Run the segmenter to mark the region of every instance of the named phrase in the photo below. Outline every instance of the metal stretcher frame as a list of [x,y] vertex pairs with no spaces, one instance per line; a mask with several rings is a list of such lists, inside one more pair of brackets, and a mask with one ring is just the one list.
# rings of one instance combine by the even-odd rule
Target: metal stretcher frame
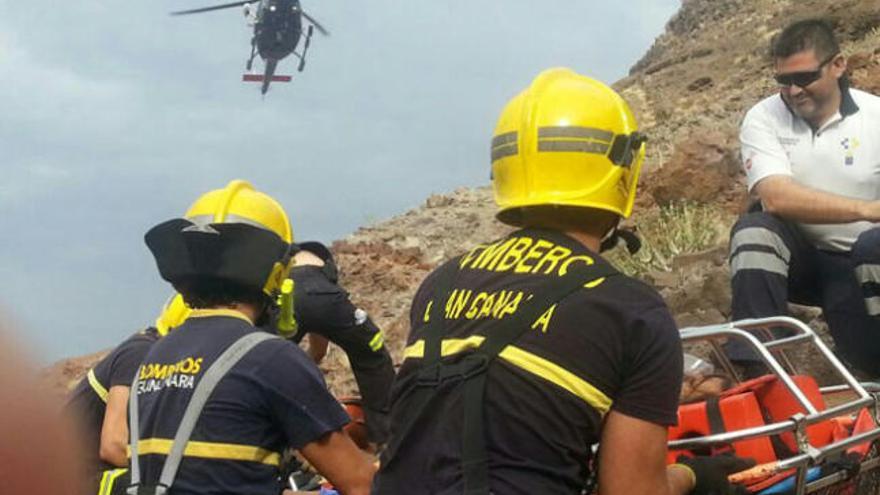
[[[767,318],[742,320],[718,325],[685,328],[681,330],[682,342],[707,341],[711,346],[715,357],[728,374],[738,381],[743,380],[722,350],[721,344],[724,340],[735,338],[746,342],[792,394],[807,413],[797,414],[787,420],[752,428],[700,437],[672,441],[667,445],[670,449],[690,450],[786,432],[792,432],[797,440],[798,454],[779,461],[777,470],[781,472],[796,467],[794,494],[799,495],[813,493],[837,483],[849,480],[850,474],[843,472],[832,473],[807,484],[808,469],[851,447],[880,438],[880,421],[878,404],[880,385],[872,383],[861,384],[808,325],[789,317]],[[823,395],[849,392],[855,395],[854,399],[819,412],[795,384],[790,375],[798,373],[798,367],[786,355],[785,350],[795,345],[813,345],[836,371],[844,383],[819,389]],[[807,426],[842,415],[856,413],[863,408],[869,408],[876,426],[871,430],[818,448],[811,446],[805,431]],[[862,463],[858,472],[862,474],[880,468],[880,458],[870,458]],[[774,338],[770,328],[785,328],[794,334],[783,338]],[[764,342],[754,336],[759,334]]]

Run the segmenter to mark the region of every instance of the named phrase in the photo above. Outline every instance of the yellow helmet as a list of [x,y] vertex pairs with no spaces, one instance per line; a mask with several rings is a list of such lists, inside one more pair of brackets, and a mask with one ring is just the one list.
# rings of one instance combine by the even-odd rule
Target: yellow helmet
[[225,188],[210,191],[200,196],[188,209],[183,219],[171,220],[156,226],[147,233],[145,240],[156,258],[160,274],[181,292],[182,288],[202,280],[213,279],[224,280],[245,288],[260,289],[271,297],[279,287],[288,270],[293,233],[286,213],[279,203],[267,194],[257,191],[248,181],[232,180]]
[[293,235],[288,217],[284,210],[276,200],[262,192],[257,191],[249,182],[242,180],[231,180],[224,189],[217,189],[206,193],[199,197],[189,208],[185,214],[185,218],[199,225],[226,223],[243,223],[269,230],[275,233],[288,244],[293,243]]
[[182,296],[178,293],[176,293],[169,298],[163,306],[162,311],[155,321],[155,327],[161,336],[167,335],[169,331],[182,324],[189,316],[192,310],[184,301]]
[[519,225],[521,208],[542,205],[569,206],[602,209],[627,218],[631,213],[638,179],[644,156],[644,138],[627,103],[611,88],[600,82],[565,68],[554,68],[540,73],[528,88],[508,102],[501,114],[494,132],[491,151],[492,179],[499,220],[512,225]]

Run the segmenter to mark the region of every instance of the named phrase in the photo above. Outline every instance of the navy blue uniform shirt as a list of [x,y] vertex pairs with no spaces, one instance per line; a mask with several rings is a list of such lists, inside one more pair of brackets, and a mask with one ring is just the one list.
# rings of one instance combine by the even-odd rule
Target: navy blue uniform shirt
[[[611,410],[664,426],[675,424],[682,373],[682,350],[677,328],[663,300],[651,287],[629,277],[620,275],[601,279],[551,305],[515,342],[504,349],[489,367],[484,404],[485,429],[492,491],[498,494],[580,494],[590,471],[591,445],[600,440],[603,416]],[[443,357],[453,362],[479,345],[493,323],[515,314],[530,299],[579,264],[590,264],[598,255],[562,233],[531,228],[478,247],[431,273],[417,292],[411,310],[411,330],[392,394],[391,438],[374,485],[374,494],[391,495],[406,493],[453,495],[462,494],[462,438],[463,418],[461,381],[439,386],[436,395],[408,431],[400,431],[418,409],[414,399],[425,346],[424,336],[432,305],[441,304],[444,318]],[[433,301],[443,270],[458,270],[446,301]]]
[[159,335],[155,328],[150,327],[131,336],[114,349],[89,371],[86,377],[81,380],[71,394],[66,407],[66,413],[76,416],[85,443],[83,454],[91,474],[96,474],[106,469],[112,469],[116,467],[100,460],[99,456],[100,438],[106,407],[106,402],[110,387],[118,386],[130,386],[143,358],[148,352],[153,343],[159,339]]
[[[280,339],[273,339],[259,344],[241,359],[218,384],[204,408],[192,434],[171,493],[277,495],[282,488],[278,470],[281,452],[288,447],[298,449],[330,432],[341,429],[350,419],[328,391],[321,373],[304,352],[291,342]],[[139,451],[143,483],[156,484],[180,420],[197,384],[211,364],[233,343],[247,333],[259,331],[239,312],[221,310],[195,310],[186,322],[152,348],[141,369],[138,389],[140,432]]]

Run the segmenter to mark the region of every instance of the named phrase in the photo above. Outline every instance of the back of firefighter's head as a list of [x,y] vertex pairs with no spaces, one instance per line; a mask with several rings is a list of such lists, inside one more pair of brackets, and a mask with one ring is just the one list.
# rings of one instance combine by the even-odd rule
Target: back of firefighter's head
[[639,175],[644,155],[644,138],[627,103],[613,90],[601,82],[563,68],[548,69],[538,75],[529,87],[509,101],[498,119],[491,145],[492,179],[499,220],[509,225],[592,231],[602,235],[614,227],[621,217],[628,217],[632,209]]
[[195,308],[207,308],[240,303],[254,304],[258,307],[265,307],[277,290],[287,271],[293,237],[287,214],[277,201],[256,189],[246,181],[233,180],[224,188],[210,191],[202,195],[189,207],[184,217],[159,224],[146,234],[145,239],[156,260],[160,273],[182,296],[188,307]]

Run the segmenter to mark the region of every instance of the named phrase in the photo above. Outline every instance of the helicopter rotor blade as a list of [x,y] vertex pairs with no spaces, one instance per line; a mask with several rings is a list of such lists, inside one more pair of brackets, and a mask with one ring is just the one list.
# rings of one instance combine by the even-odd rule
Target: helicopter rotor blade
[[244,0],[235,2],[194,9],[171,12],[170,15],[184,15],[207,12],[217,10],[232,8],[258,2],[260,0]]
[[306,18],[321,34],[325,36],[329,36],[330,32],[326,29],[315,19],[304,11],[301,11],[302,16]]

